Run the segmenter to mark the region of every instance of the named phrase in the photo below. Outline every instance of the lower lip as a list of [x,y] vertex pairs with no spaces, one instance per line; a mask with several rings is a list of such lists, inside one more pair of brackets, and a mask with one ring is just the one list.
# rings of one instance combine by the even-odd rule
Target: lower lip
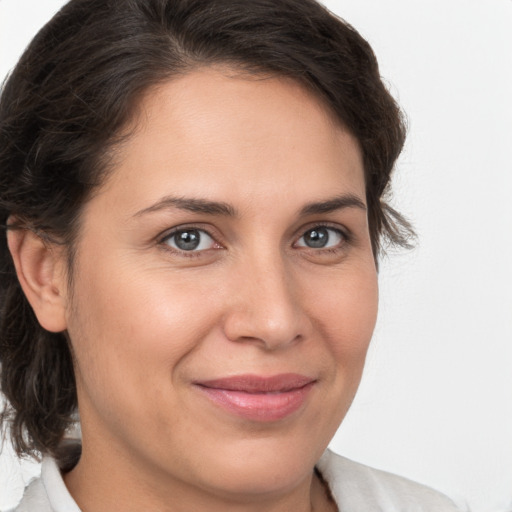
[[212,402],[233,414],[252,421],[266,422],[279,421],[289,416],[301,408],[305,402],[307,397],[313,386],[314,382],[308,384],[299,388],[281,392],[263,393],[253,393],[200,386],[199,388]]

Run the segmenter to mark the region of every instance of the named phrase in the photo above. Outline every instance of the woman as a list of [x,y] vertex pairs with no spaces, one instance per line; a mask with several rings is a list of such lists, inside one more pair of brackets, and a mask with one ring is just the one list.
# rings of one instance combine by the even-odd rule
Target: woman
[[[381,200],[405,137],[399,110],[381,82],[373,52],[357,32],[311,0],[115,0],[73,0],[37,35],[3,89],[0,108],[1,216],[8,233],[1,252],[3,272],[1,334],[2,389],[11,404],[5,413],[18,454],[44,455],[42,477],[30,484],[17,511],[189,510],[210,511],[455,510],[448,499],[425,487],[357,464],[324,451],[355,396],[375,322],[377,299],[376,263],[382,239],[407,245],[407,224]],[[78,410],[81,430],[81,445],[65,441]]]

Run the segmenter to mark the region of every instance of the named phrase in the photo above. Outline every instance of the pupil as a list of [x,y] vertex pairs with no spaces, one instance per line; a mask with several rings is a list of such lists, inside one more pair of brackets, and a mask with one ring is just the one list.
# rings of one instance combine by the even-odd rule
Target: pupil
[[187,251],[194,250],[199,246],[200,242],[200,235],[199,231],[195,230],[189,230],[180,232],[175,235],[175,242],[177,247],[182,250]]
[[305,237],[305,241],[308,246],[312,248],[321,248],[325,247],[328,241],[329,237],[328,232],[326,228],[315,228],[306,233]]

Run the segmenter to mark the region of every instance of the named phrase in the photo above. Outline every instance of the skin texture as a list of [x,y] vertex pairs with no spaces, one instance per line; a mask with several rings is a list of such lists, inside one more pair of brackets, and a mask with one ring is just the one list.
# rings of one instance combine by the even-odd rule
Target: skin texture
[[[312,470],[348,410],[358,386],[377,313],[377,280],[365,209],[354,204],[329,211],[303,211],[307,205],[350,196],[366,204],[362,157],[356,140],[334,120],[324,105],[298,84],[283,78],[242,76],[223,68],[200,69],[146,92],[128,140],[116,152],[113,174],[84,208],[73,273],[73,290],[68,290],[64,255],[29,232],[10,234],[10,243],[22,285],[42,325],[51,330],[68,330],[74,352],[84,452],[78,466],[65,477],[68,488],[84,512],[121,511],[287,511],[332,510]],[[298,373],[315,380],[303,404],[294,413],[275,421],[257,421],[241,417],[216,405],[197,388],[196,381],[246,374],[268,375]],[[184,252],[176,249],[176,239],[168,236],[176,226],[202,230],[200,250]],[[303,235],[316,226],[328,226],[328,248],[309,248]],[[222,203],[224,209],[191,208],[184,198]]]

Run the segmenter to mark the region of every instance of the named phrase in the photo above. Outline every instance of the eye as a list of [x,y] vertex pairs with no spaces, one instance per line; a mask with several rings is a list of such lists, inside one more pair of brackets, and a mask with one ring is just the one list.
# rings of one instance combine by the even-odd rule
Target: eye
[[214,248],[218,245],[212,237],[204,230],[193,228],[186,228],[177,230],[166,236],[163,243],[178,251],[195,252],[206,250]]
[[301,247],[307,247],[313,249],[328,249],[337,247],[346,239],[345,235],[339,230],[334,228],[323,226],[317,226],[305,232],[303,236],[297,241],[296,246]]

